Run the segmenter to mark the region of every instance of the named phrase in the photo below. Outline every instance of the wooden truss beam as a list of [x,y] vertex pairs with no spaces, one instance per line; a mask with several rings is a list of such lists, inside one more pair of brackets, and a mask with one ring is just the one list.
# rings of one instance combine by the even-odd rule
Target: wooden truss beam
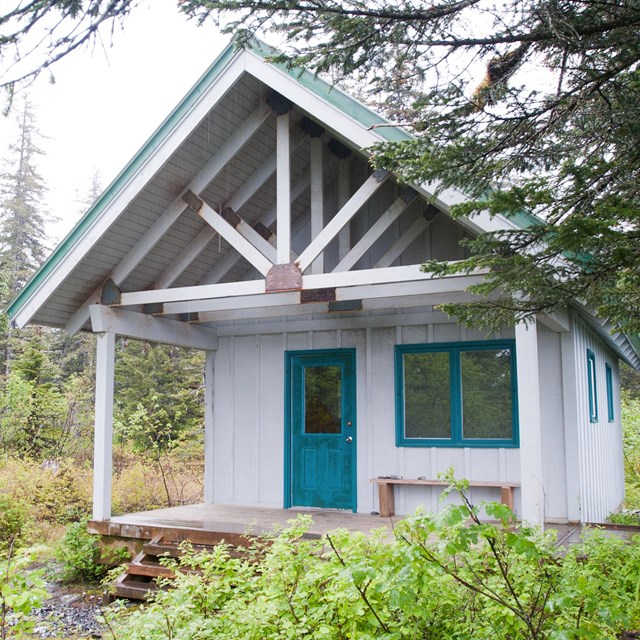
[[[239,262],[242,256],[232,249],[226,253],[202,279],[199,285],[214,284],[220,281],[228,272],[232,268]],[[293,204],[310,186],[310,171],[307,169],[298,177],[292,186],[291,191],[291,200]],[[277,203],[275,203],[260,217],[260,223],[267,228],[276,221],[277,211]],[[332,161],[331,158],[324,166],[324,170],[329,166]],[[296,229],[294,223],[294,234]]]
[[[450,301],[460,302],[472,300],[477,297],[467,292],[457,291],[424,294],[420,293],[410,296],[401,296],[389,295],[382,297],[363,299],[357,297],[357,292],[352,292],[346,289],[335,289],[336,300],[332,302],[301,302],[301,294],[297,292],[286,292],[274,294],[236,298],[223,298],[205,301],[197,306],[198,310],[190,322],[198,324],[243,319],[286,318],[287,322],[292,317],[324,314],[328,317],[337,314],[352,312],[359,314],[375,311],[376,315],[384,311],[422,307],[428,307]],[[168,303],[165,307],[166,311],[184,310],[188,303]],[[379,293],[391,294],[392,290],[388,288]],[[373,317],[366,315],[368,319]]]
[[426,229],[430,223],[424,216],[419,216],[413,224],[402,235],[385,253],[375,265],[375,268],[390,267],[393,263]]
[[174,320],[156,317],[149,315],[126,310],[112,308],[101,305],[91,305],[90,312],[92,330],[97,333],[107,332],[132,338],[182,347],[203,350],[213,350],[217,348],[217,334],[215,330]]
[[[211,241],[218,235],[214,228],[207,226],[199,232],[189,245],[187,250],[158,277],[151,288],[162,289],[170,286],[206,248]],[[223,211],[229,209],[235,212],[239,211],[274,173],[276,169],[276,152],[273,152],[249,178],[222,207]],[[293,150],[297,149],[304,141],[306,137],[301,132],[293,137],[291,146]],[[269,254],[264,254],[275,262],[275,254],[272,259]],[[243,231],[237,229],[244,235]]]
[[[227,164],[255,133],[271,113],[271,108],[263,102],[228,139],[184,190],[200,193],[211,183]],[[163,213],[152,227],[144,234],[104,281],[111,280],[117,285],[123,282],[173,225],[186,208],[181,193]],[[81,328],[89,317],[89,307],[100,299],[103,282],[85,301],[69,320],[66,326],[67,331],[73,334]]]
[[[412,295],[448,291],[460,291],[481,280],[485,272],[476,272],[470,275],[442,277],[435,278],[430,274],[421,271],[421,264],[381,269],[370,269],[347,272],[322,274],[312,274],[303,276],[302,290],[349,288],[349,293],[345,292],[342,297],[336,292],[336,300],[353,299],[397,295]],[[197,310],[198,301],[203,301],[221,298],[236,298],[247,295],[264,294],[265,300],[281,293],[265,294],[265,281],[261,279],[252,281],[216,284],[135,292],[123,292],[118,306],[133,306],[143,304],[164,304],[164,313],[180,313]],[[193,306],[178,307],[170,303],[186,302]],[[199,309],[205,310],[206,306],[203,302]],[[298,296],[298,291],[288,292]]]
[[395,200],[392,204],[375,222],[355,245],[337,265],[333,270],[334,272],[350,270],[356,263],[371,247],[382,235],[388,228],[412,203],[418,194],[412,189],[408,189]]
[[321,232],[310,243],[300,256],[297,262],[300,269],[303,273],[339,232],[354,216],[369,199],[385,182],[389,175],[388,171],[378,170],[369,177],[333,218],[329,221]]
[[277,242],[277,264],[289,264],[291,248],[291,209],[290,158],[289,113],[277,114],[276,129],[277,163],[277,231],[278,235]]
[[[273,265],[255,246],[252,242],[251,242],[226,220],[206,203],[192,192],[188,192],[184,195],[184,199],[193,210],[244,257],[264,275],[267,274]],[[250,229],[249,225],[245,225]]]

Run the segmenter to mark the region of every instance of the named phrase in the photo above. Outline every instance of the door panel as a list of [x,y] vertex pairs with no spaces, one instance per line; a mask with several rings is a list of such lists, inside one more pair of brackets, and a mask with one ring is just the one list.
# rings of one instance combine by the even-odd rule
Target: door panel
[[328,350],[311,352],[295,352],[287,354],[287,372],[290,392],[288,399],[288,440],[290,452],[290,476],[288,483],[290,493],[288,502],[289,506],[300,506],[347,509],[355,510],[356,479],[355,352],[351,350]]

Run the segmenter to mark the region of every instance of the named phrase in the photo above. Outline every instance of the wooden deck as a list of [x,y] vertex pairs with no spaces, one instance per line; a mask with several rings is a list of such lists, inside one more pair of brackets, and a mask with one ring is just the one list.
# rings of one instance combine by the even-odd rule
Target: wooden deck
[[312,509],[287,509],[248,507],[225,505],[198,504],[134,513],[115,517],[107,521],[90,521],[88,532],[105,536],[149,540],[158,535],[164,535],[167,539],[180,540],[188,539],[194,543],[211,544],[223,539],[235,545],[247,534],[257,535],[270,531],[276,526],[285,526],[289,520],[296,518],[298,514],[310,514],[314,520],[309,532],[310,536],[317,537],[338,528],[367,533],[374,529],[385,528],[391,537],[394,523],[402,519],[398,516],[389,518],[336,510]]
[[[147,541],[159,535],[168,540],[180,541],[188,539],[195,544],[214,544],[222,540],[232,544],[247,544],[246,536],[257,535],[270,531],[276,526],[285,526],[289,520],[296,518],[298,514],[310,514],[314,520],[309,532],[310,536],[317,537],[337,528],[368,533],[375,529],[386,529],[388,537],[392,536],[394,524],[401,520],[403,516],[385,517],[334,510],[310,509],[285,509],[223,505],[198,504],[134,513],[115,517],[107,521],[90,521],[88,532],[110,537]],[[559,547],[579,542],[583,527],[579,523],[564,524],[549,524],[548,528],[557,530]],[[609,525],[602,525],[612,533],[626,538],[640,532],[640,528]]]

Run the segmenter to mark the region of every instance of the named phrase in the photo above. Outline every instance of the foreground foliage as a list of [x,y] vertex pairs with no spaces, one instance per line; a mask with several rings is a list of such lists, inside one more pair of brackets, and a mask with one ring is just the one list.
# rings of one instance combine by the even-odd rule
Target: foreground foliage
[[628,394],[623,394],[621,408],[622,412],[621,416],[623,428],[623,450],[625,465],[625,506],[629,509],[640,510],[640,397],[632,397]]
[[512,514],[501,504],[482,505],[489,515],[500,520],[500,524],[482,524],[476,519],[477,509],[467,503],[447,506],[437,516],[420,513],[397,525],[394,541],[337,530],[319,540],[304,538],[311,520],[302,516],[285,531],[260,541],[243,557],[236,557],[223,545],[208,555],[188,555],[182,562],[184,568],[198,566],[200,574],[179,573],[176,589],[158,593],[152,603],[132,614],[118,613],[112,623],[118,640],[210,638],[283,639],[385,638],[391,640],[426,638],[434,640],[456,638],[493,639],[569,640],[573,638],[614,639],[627,630],[640,628],[640,603],[636,578],[640,573],[640,546],[595,532],[582,543],[559,555],[552,536],[530,528],[513,529]]

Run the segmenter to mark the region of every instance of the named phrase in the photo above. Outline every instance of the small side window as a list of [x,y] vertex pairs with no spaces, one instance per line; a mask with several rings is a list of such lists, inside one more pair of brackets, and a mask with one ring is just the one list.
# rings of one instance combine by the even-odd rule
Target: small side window
[[614,422],[615,418],[614,406],[613,385],[613,379],[612,368],[607,362],[605,366],[606,378],[607,406],[608,420],[610,422]]
[[595,355],[591,350],[587,350],[587,366],[588,388],[589,412],[591,422],[598,422],[598,417],[597,391],[596,380],[596,364]]

